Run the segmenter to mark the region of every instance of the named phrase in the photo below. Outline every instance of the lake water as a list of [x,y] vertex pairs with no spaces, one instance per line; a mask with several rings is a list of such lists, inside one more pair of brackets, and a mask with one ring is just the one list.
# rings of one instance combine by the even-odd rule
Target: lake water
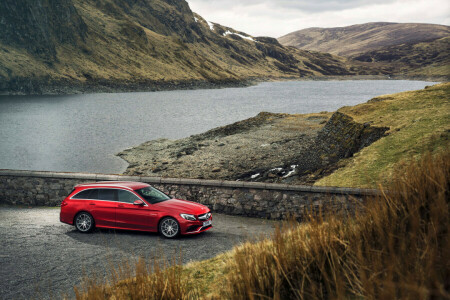
[[122,173],[128,164],[114,155],[122,150],[149,140],[160,138],[176,139],[203,132],[210,129],[254,116],[262,111],[290,113],[305,113],[325,111],[333,111],[343,106],[361,103],[379,95],[423,88],[434,83],[419,81],[369,80],[365,81],[308,81],[268,82],[245,88],[129,93],[89,94],[54,96],[0,96],[0,169],[12,169],[110,173]]

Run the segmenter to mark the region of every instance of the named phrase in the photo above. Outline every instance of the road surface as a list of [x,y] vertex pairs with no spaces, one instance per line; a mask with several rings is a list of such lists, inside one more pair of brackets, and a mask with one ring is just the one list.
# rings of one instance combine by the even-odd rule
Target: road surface
[[0,287],[0,299],[60,298],[63,293],[73,296],[73,287],[80,284],[84,273],[89,276],[93,272],[104,276],[111,265],[117,266],[127,260],[134,260],[141,256],[148,260],[157,259],[161,253],[173,258],[175,251],[181,249],[184,264],[192,260],[201,260],[210,258],[222,252],[229,250],[235,245],[247,240],[272,233],[277,223],[273,221],[217,214],[213,214],[213,229],[199,235],[182,237],[174,240],[167,240],[154,233],[150,233],[116,230],[97,230],[90,234],[83,234],[76,231],[74,227],[59,222],[59,208],[34,208],[0,207]]

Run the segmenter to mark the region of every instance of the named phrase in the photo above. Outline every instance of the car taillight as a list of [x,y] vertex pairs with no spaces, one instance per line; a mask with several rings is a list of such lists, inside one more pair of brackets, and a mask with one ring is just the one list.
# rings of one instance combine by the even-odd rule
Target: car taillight
[[61,207],[68,205],[68,204],[64,199],[62,203],[61,202]]

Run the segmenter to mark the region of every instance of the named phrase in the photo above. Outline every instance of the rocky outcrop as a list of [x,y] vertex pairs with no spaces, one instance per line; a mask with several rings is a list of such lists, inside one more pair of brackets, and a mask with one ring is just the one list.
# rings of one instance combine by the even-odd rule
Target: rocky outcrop
[[207,138],[213,139],[241,133],[245,132],[258,127],[272,123],[273,120],[279,119],[287,116],[289,114],[278,113],[261,112],[257,116],[241,121],[236,122],[231,124],[216,128],[210,130],[202,134],[192,136],[193,139],[197,139],[199,140]]
[[78,40],[84,40],[88,29],[86,24],[78,13],[71,0],[60,0],[56,1],[48,0],[2,0],[0,3],[0,22],[1,26],[0,35],[0,42],[8,45],[12,45],[27,49],[34,55],[53,60],[56,58],[56,45],[65,43],[76,44]]
[[259,171],[260,176],[252,178],[253,171],[240,178],[241,180],[280,182],[299,183],[313,183],[320,178],[330,173],[338,167],[337,163],[343,159],[348,158],[352,156],[363,148],[368,146],[382,137],[389,128],[385,127],[376,127],[369,124],[361,124],[354,121],[351,117],[339,112],[335,112],[323,128],[319,131],[315,140],[309,147],[300,150],[297,158],[291,161],[282,166],[275,166],[269,170]]
[[315,138],[318,130],[322,128],[328,117],[328,114],[317,114],[313,117],[307,116],[270,113],[263,112],[252,118],[221,127],[213,129],[204,133],[173,141],[165,139],[153,140],[123,151],[117,155],[129,162],[126,174],[136,175],[234,180],[242,177],[254,175],[260,170],[265,170],[274,165],[282,165],[296,158],[299,150],[309,145]]
[[129,20],[131,19],[138,20],[140,25],[157,33],[168,36],[174,34],[181,38],[182,42],[193,42],[197,40],[201,30],[199,24],[194,19],[193,13],[190,9],[187,1],[171,0],[155,0],[151,1],[145,0],[91,0],[90,2],[103,11],[113,14],[123,20]]
[[[275,44],[273,40],[265,38],[266,39],[261,38],[257,41],[262,41],[260,42],[256,44],[256,48],[261,51],[263,55],[268,56],[277,60],[281,62],[286,63],[289,65],[293,65],[299,61],[295,59],[292,54],[286,53],[284,47],[279,44]],[[263,41],[267,41],[270,43],[267,43],[261,42]]]
[[133,148],[122,151],[117,155],[130,163],[125,174],[130,175],[195,178],[304,184],[311,184],[335,170],[344,159],[352,156],[357,152],[384,136],[388,128],[357,123],[350,117],[337,111],[328,120],[329,114],[295,115],[267,113],[263,112],[252,118],[221,127],[183,139],[172,141],[165,139],[150,141]]
[[300,154],[298,164],[298,172],[300,175],[305,172],[312,172],[322,168],[326,168],[342,159],[350,157],[355,153],[368,146],[385,135],[385,132],[390,129],[386,127],[376,127],[369,124],[361,124],[354,121],[351,117],[339,112],[335,112],[325,126],[319,133],[314,144],[311,148]]

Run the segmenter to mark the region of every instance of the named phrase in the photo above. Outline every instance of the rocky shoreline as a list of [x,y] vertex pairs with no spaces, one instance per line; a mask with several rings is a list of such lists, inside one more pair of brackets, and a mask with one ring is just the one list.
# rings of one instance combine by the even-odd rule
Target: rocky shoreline
[[261,82],[270,81],[327,81],[350,80],[411,80],[434,81],[448,81],[448,78],[415,76],[416,77],[396,75],[389,76],[385,75],[340,75],[338,76],[316,76],[294,77],[272,77],[240,79],[228,79],[212,81],[202,80],[168,81],[142,80],[131,81],[129,80],[118,80],[92,79],[85,81],[62,79],[55,80],[48,77],[40,78],[31,78],[19,77],[8,80],[3,80],[0,76],[0,95],[63,95],[93,93],[143,92],[160,91],[181,90],[204,89],[215,89],[237,87],[247,87]]
[[132,92],[144,92],[157,91],[180,90],[205,89],[212,89],[232,87],[246,87],[256,83],[256,79],[240,80],[236,80],[230,79],[214,81],[198,80],[174,81],[165,81],[143,80],[134,81],[122,80],[90,80],[85,82],[68,80],[55,80],[48,78],[36,78],[32,79],[26,78],[15,78],[8,81],[4,81],[0,80],[0,95],[62,95],[92,93],[109,93]]
[[370,124],[359,124],[347,115],[337,112],[333,114],[327,112],[301,115],[281,114],[262,112],[255,117],[211,130],[204,133],[175,141],[164,139],[153,140],[123,151],[117,155],[130,163],[124,174],[130,175],[157,176],[179,178],[217,179],[298,184],[312,184],[342,165],[342,159],[347,158],[385,135],[388,128],[371,126]]

